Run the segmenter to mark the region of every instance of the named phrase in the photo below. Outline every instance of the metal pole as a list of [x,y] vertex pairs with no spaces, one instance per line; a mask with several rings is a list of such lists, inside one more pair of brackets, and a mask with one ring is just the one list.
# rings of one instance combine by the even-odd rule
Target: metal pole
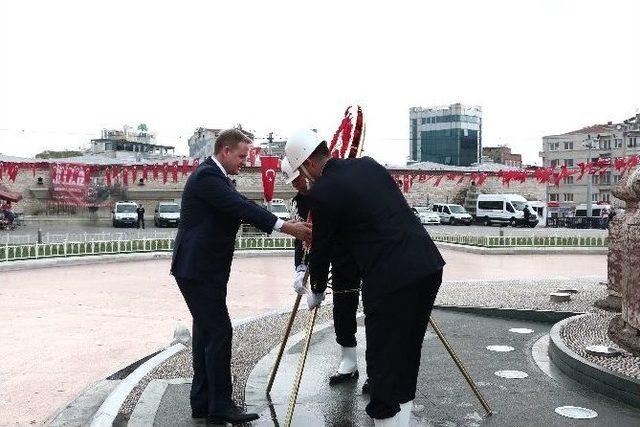
[[299,361],[294,384],[290,397],[285,422],[285,426],[290,427],[295,409],[295,406],[305,364],[308,353],[311,338],[318,310],[319,307],[315,307],[310,313],[308,322],[304,345]]
[[471,377],[456,353],[446,339],[438,326],[432,317],[429,318],[429,323],[460,371],[470,387],[478,399],[485,410],[488,416],[492,415],[492,410],[489,404],[482,395]]
[[269,395],[273,385],[281,359],[283,354],[298,310],[301,300],[302,295],[298,294],[291,312],[287,326],[284,333],[281,345],[272,370],[269,379],[266,391],[266,394]]
[[[592,214],[592,183],[594,175],[588,174],[587,185],[587,221],[590,221]],[[591,151],[592,149],[591,140],[589,137],[587,144],[588,151],[588,155],[587,164],[591,163]]]

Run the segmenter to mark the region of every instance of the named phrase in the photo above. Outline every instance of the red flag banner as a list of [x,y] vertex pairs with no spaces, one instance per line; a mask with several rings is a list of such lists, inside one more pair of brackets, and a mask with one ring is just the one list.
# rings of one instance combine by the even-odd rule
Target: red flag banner
[[276,171],[278,170],[279,158],[275,156],[260,156],[263,188],[264,194],[264,198],[266,202],[270,202],[273,198],[274,188],[275,187]]
[[[50,164],[50,171],[52,179],[50,189],[50,198],[53,203],[78,206],[105,206],[109,205],[109,191],[107,187],[101,187],[90,181],[91,168],[83,164]],[[108,184],[110,181],[110,174],[105,169],[105,177]]]

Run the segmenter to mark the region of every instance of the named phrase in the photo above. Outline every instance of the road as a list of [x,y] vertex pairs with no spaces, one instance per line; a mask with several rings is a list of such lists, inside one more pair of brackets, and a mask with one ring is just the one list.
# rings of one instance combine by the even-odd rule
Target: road
[[[0,230],[0,244],[9,243],[36,243],[38,236],[38,230],[41,230],[42,242],[80,241],[93,240],[115,240],[148,237],[170,237],[175,236],[176,228],[156,228],[151,220],[146,221],[147,228],[145,230],[132,228],[114,228],[107,222],[94,223],[74,221],[30,221],[13,231]],[[435,234],[491,235],[496,236],[501,232],[506,236],[576,236],[593,237],[606,236],[609,231],[594,229],[585,230],[581,229],[550,228],[538,227],[534,229],[493,226],[486,227],[478,225],[463,226],[439,225],[426,227],[430,234]]]

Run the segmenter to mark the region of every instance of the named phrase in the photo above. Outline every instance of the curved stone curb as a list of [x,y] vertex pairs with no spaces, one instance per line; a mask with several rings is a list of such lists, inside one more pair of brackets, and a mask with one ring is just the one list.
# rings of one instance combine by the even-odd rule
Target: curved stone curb
[[111,427],[122,405],[129,394],[142,378],[152,370],[173,355],[186,348],[183,344],[178,343],[170,346],[138,367],[121,382],[102,404],[92,419],[91,423],[91,427]]
[[565,325],[585,315],[573,316],[557,323],[553,326],[550,332],[549,355],[554,364],[566,375],[600,393],[640,409],[640,380],[635,379],[624,376],[595,364],[580,356],[567,347],[560,336],[560,332]]
[[[4,262],[0,263],[0,272],[26,270],[30,269],[97,264],[104,264],[124,262],[129,262],[164,259],[171,259],[173,253],[167,250],[162,252],[149,252],[122,254],[104,255],[91,255],[73,256],[54,258],[46,258],[29,260]],[[266,257],[292,256],[294,252],[293,250],[242,250],[235,253],[234,258]]]
[[548,310],[517,309],[511,308],[488,307],[466,306],[461,306],[443,305],[435,304],[434,309],[444,310],[483,316],[509,319],[516,320],[523,320],[544,323],[555,323],[570,317],[585,314],[580,312],[572,312]]
[[436,246],[444,249],[448,249],[461,252],[488,255],[524,255],[547,254],[564,254],[568,255],[577,254],[585,255],[608,254],[608,247],[557,247],[553,246],[545,247],[484,247],[435,241]]

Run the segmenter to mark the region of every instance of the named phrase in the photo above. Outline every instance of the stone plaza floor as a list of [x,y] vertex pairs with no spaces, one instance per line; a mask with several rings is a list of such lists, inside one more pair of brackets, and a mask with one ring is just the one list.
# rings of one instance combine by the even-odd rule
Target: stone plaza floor
[[[39,424],[88,386],[168,344],[171,340],[173,330],[179,321],[190,327],[190,316],[172,277],[168,273],[170,260],[157,260],[3,272],[0,284],[0,327],[3,332],[3,347],[8,343],[0,369],[0,425],[7,420],[7,425]],[[564,280],[563,286],[576,285],[585,286],[585,294],[605,291],[597,282],[606,278],[606,255],[524,255],[498,256],[471,254],[444,249],[443,255],[448,264],[444,276],[446,283],[440,297],[443,303],[475,305],[483,301],[487,304],[509,301],[508,297],[519,298],[523,304],[533,300],[548,303],[548,292],[556,290],[559,280]],[[275,258],[240,258],[235,260],[229,288],[228,302],[232,318],[239,319],[290,307],[293,299],[291,287],[292,256]],[[510,291],[515,286],[527,295]],[[533,278],[541,282],[534,286],[529,285]],[[581,304],[578,296],[575,303]]]
[[[550,364],[546,355],[545,336],[549,331],[551,324],[514,320],[509,320],[435,310],[433,314],[450,343],[458,353],[481,392],[493,409],[493,415],[488,417],[439,341],[430,328],[426,334],[416,396],[411,422],[412,426],[595,426],[636,426],[640,418],[640,411],[602,396],[567,378]],[[338,353],[332,326],[328,323],[317,327],[313,337],[292,424],[296,426],[365,426],[374,425],[364,411],[369,398],[360,392],[366,376],[364,326],[358,328],[360,378],[352,383],[329,387],[327,379],[335,370]],[[275,358],[275,350],[259,360],[247,379],[245,401],[248,410],[258,412],[262,417],[253,426],[283,426],[290,393],[302,347],[299,334],[292,338],[283,359],[270,398],[265,395],[266,384]],[[188,398],[190,385],[187,378],[180,381],[173,381],[161,396],[156,396],[157,412],[145,423],[156,426],[203,426],[203,421],[191,419]],[[555,409],[563,406],[579,406],[595,411],[598,417],[590,420],[575,420],[556,414]],[[502,371],[518,371],[526,378],[504,378],[497,375]],[[511,351],[490,351],[488,346],[509,346]],[[531,333],[521,334],[509,330],[515,328],[529,329]]]

